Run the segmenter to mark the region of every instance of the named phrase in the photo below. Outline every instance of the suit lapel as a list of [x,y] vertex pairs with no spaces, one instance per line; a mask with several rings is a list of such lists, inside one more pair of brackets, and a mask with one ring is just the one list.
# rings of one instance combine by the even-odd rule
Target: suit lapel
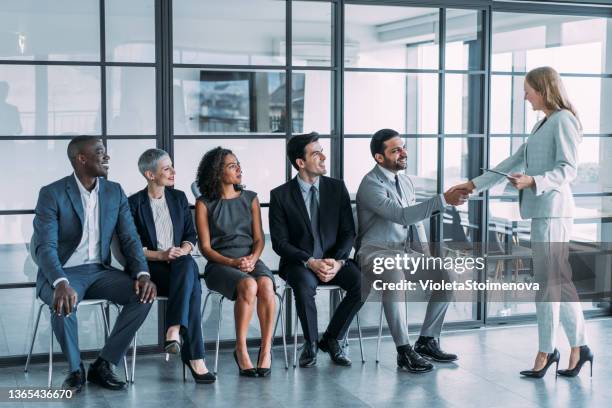
[[[331,186],[324,177],[320,176],[319,179],[319,233],[321,241],[321,245],[325,247],[323,242],[324,238],[324,234],[322,232],[324,226],[328,225],[332,225],[328,218],[332,216],[331,208],[338,208],[339,204],[337,202],[335,206],[332,203],[332,191]],[[328,211],[325,209],[331,209]]]
[[172,193],[165,187],[165,197],[173,227],[173,238],[175,246],[180,246],[180,240],[182,235],[179,230],[182,224],[181,219],[180,208],[177,201]]
[[[394,184],[388,178],[382,171],[379,167],[378,165],[375,165],[374,171],[378,178],[387,188],[387,189],[395,199],[398,203],[402,204],[402,201],[398,194]],[[401,182],[400,180],[400,184],[401,186]]]
[[414,190],[414,186],[409,176],[404,174],[405,177],[401,177],[399,178],[402,191],[405,196],[405,202],[408,204],[412,203],[416,198],[416,191]]
[[66,186],[66,190],[74,209],[78,216],[81,223],[81,229],[84,224],[84,211],[81,199],[79,190],[74,175],[68,178]]
[[295,177],[291,182],[290,188],[292,197],[307,227],[308,231],[312,234],[311,224],[302,194],[299,184]]
[[149,240],[153,248],[149,249],[157,249],[157,240],[155,228],[154,220],[150,203],[146,187],[144,190],[141,190],[140,195],[143,222],[149,238]]

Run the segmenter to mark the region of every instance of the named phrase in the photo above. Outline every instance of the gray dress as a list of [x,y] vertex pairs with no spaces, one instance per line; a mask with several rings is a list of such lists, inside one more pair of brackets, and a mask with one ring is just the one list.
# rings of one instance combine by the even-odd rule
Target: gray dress
[[[238,197],[231,199],[208,200],[202,197],[198,198],[207,206],[211,248],[223,255],[230,258],[237,258],[248,255],[252,252],[253,238],[251,205],[257,195],[254,191],[243,190]],[[274,282],[273,274],[262,261],[258,260],[253,271],[249,273],[243,272],[236,268],[212,262],[208,262],[205,268],[204,277],[207,287],[234,301],[237,296],[237,286],[241,279],[248,278],[256,278],[267,276]]]

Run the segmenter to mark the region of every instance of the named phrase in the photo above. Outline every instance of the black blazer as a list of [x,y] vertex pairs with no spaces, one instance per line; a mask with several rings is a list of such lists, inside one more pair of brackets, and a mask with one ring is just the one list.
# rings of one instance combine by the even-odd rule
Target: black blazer
[[[282,270],[285,265],[305,262],[313,255],[314,241],[310,220],[297,179],[294,178],[288,182],[272,190],[271,194],[269,214],[270,232],[274,251],[281,257],[279,268],[282,277]],[[327,177],[321,176],[319,181],[320,229],[321,243],[325,258],[331,258],[339,260],[348,260],[355,238],[355,228],[349,194],[343,181]]]
[[[188,201],[184,192],[175,189],[165,188],[165,196],[173,226],[174,246],[180,246],[183,242],[188,241],[192,243],[195,248],[197,238]],[[143,246],[150,250],[158,250],[156,233],[151,206],[148,195],[147,188],[146,188],[128,197],[129,203],[133,218]]]

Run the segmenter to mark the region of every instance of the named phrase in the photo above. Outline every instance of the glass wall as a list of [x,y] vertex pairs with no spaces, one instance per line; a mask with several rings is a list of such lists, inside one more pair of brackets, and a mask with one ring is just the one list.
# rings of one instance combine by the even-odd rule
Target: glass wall
[[[538,66],[551,66],[560,73],[570,100],[578,112],[584,134],[578,153],[578,175],[570,186],[575,195],[576,210],[572,240],[575,246],[581,243],[610,242],[612,233],[610,221],[612,190],[611,168],[608,159],[612,154],[612,124],[609,113],[612,108],[612,53],[612,18],[574,15],[494,12],[492,16],[491,105],[490,118],[491,130],[489,165],[493,166],[517,150],[525,141],[537,121],[543,118],[542,112],[534,112],[524,98],[523,84],[525,73]],[[512,260],[495,262],[490,265],[494,275],[507,274],[509,279],[531,280],[529,240],[530,222],[521,220],[518,211],[518,194],[507,182],[491,190],[491,199],[488,203],[490,239],[493,246],[511,242],[517,255]],[[535,312],[534,305],[504,301],[503,304],[494,302],[488,310],[490,317],[502,317]],[[584,272],[596,277],[610,271],[609,259],[597,260]],[[597,309],[597,303],[584,303],[585,309]]]
[[[570,97],[578,109],[585,133],[580,147],[578,177],[572,185],[578,210],[572,238],[575,243],[609,242],[612,237],[612,168],[609,159],[612,149],[612,59],[612,8],[564,7],[568,14],[541,4],[517,12],[483,0],[481,7],[468,8],[460,1],[449,1],[447,7],[425,1],[417,7],[364,1],[174,0],[169,3],[152,0],[71,0],[28,2],[9,0],[0,3],[0,169],[4,176],[0,182],[0,291],[4,300],[0,310],[0,325],[6,334],[18,316],[28,323],[26,332],[0,337],[0,357],[24,355],[38,303],[32,290],[37,270],[29,255],[33,211],[40,187],[72,173],[65,151],[70,137],[81,133],[101,136],[111,156],[109,179],[120,182],[128,196],[145,186],[135,163],[142,150],[156,146],[171,151],[177,171],[176,184],[195,203],[191,188],[201,156],[216,145],[231,148],[242,162],[246,187],[257,192],[261,203],[266,245],[262,259],[274,270],[279,264],[269,239],[268,211],[270,190],[296,175],[285,157],[285,143],[293,134],[317,131],[327,156],[328,175],[344,179],[353,200],[362,177],[375,165],[368,147],[372,133],[384,127],[399,131],[408,149],[408,170],[420,201],[481,173],[480,168],[497,164],[524,143],[538,117],[523,100],[523,77],[529,69],[548,64],[560,71]],[[516,189],[503,184],[426,224],[431,241],[462,244],[467,251],[485,240],[492,255],[501,244],[514,245],[516,257],[490,263],[488,275],[512,279],[530,278],[529,222],[519,219]],[[505,299],[485,299],[484,294],[475,303],[452,303],[447,322],[483,322],[532,313],[534,306]],[[95,309],[81,319],[85,348],[95,349],[101,345]],[[139,336],[140,344],[158,344],[157,310],[153,310]],[[219,302],[209,302],[205,317],[205,339],[214,339]],[[361,314],[362,327],[378,325],[378,304],[367,304]],[[234,338],[232,305],[223,308],[222,339]],[[609,257],[596,260],[589,272],[601,280],[611,268]],[[330,300],[318,295],[321,330],[326,326]],[[408,314],[412,324],[422,321],[423,307],[412,303]],[[46,331],[42,326],[35,352],[44,352]],[[259,338],[258,323],[254,318],[248,337]]]
[[[111,157],[109,179],[121,183],[128,196],[142,188],[145,183],[137,171],[136,161],[143,149],[157,146],[155,23],[155,0],[140,0],[127,2],[115,0],[72,0],[29,2],[7,0],[0,5],[0,157],[0,169],[4,175],[0,183],[3,193],[0,199],[0,293],[3,300],[0,310],[0,325],[3,335],[0,341],[0,356],[25,355],[39,304],[33,290],[37,269],[29,254],[29,246],[32,230],[33,211],[40,188],[73,172],[65,153],[68,142],[73,135],[83,134],[100,135]],[[80,341],[83,350],[100,348],[104,344],[100,311],[93,307],[83,309],[79,314]],[[157,344],[157,313],[153,310],[142,329],[138,339],[140,344]],[[46,353],[48,341],[48,313],[43,313],[34,353]]]

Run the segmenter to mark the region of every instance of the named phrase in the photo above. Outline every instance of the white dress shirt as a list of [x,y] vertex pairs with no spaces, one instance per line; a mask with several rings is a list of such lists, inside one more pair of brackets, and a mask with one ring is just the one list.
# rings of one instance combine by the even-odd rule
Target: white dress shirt
[[[96,178],[95,188],[90,192],[86,189],[75,174],[74,175],[79,190],[83,211],[83,216],[82,235],[81,240],[76,249],[63,266],[65,268],[88,264],[101,263],[100,256],[100,239],[98,194],[99,192],[99,182]],[[53,284],[54,288],[61,280],[68,280],[65,278],[58,278]]]

